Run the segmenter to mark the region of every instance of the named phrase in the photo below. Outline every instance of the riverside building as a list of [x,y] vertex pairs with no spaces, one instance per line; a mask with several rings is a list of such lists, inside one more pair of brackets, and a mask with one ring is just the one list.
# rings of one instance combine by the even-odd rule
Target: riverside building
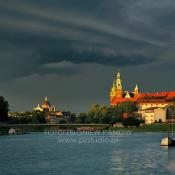
[[[133,90],[134,91],[128,91],[123,89],[123,87],[120,72],[118,72],[115,80],[113,83],[110,93],[110,105],[113,106],[118,105],[118,104],[123,102],[130,101],[137,102],[139,106],[139,111],[137,111],[143,115],[141,116],[148,119],[146,120],[150,121],[147,123],[151,123],[155,122],[155,119],[154,113],[155,109],[165,109],[169,106],[172,105],[175,100],[175,92],[167,92],[147,93],[141,93],[137,84]],[[159,119],[157,118],[156,118],[157,121]],[[145,115],[148,114],[147,116]]]

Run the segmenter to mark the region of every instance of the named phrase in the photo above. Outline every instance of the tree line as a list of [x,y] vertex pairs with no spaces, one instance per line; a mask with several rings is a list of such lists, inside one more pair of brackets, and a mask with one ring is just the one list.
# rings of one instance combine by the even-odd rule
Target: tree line
[[7,122],[8,121],[8,117],[9,107],[8,100],[7,102],[3,96],[0,96],[0,122]]
[[[142,121],[141,121],[140,117],[137,112],[138,111],[138,107],[137,103],[129,101],[118,104],[118,105],[114,106],[109,106],[109,107],[104,105],[100,106],[97,104],[92,105],[88,113],[81,113],[77,116],[69,111],[68,111],[70,115],[66,115],[70,117],[63,117],[60,121],[60,123],[67,123],[96,124],[114,124],[118,122],[120,122],[127,127],[128,126],[139,126]],[[1,95],[0,100],[0,122],[6,122],[16,124],[38,123],[46,123],[46,115],[48,115],[44,112],[38,112],[34,111],[32,112],[16,113],[16,117],[14,116],[8,117],[9,107],[9,105],[7,101]]]
[[136,112],[138,111],[138,107],[137,103],[129,101],[118,104],[119,105],[113,106],[108,107],[104,105],[100,106],[97,104],[92,105],[92,106],[89,112],[85,113],[80,113],[76,120],[77,123],[86,123],[105,124],[114,124],[118,122],[123,123],[123,125],[128,126],[139,126],[142,121],[140,115]]

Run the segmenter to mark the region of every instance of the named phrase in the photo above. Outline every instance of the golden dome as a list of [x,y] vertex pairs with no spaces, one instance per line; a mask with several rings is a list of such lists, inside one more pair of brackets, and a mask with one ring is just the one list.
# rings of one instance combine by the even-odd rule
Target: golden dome
[[44,104],[42,106],[43,109],[49,109],[51,106],[50,102],[49,102],[47,97],[46,96]]

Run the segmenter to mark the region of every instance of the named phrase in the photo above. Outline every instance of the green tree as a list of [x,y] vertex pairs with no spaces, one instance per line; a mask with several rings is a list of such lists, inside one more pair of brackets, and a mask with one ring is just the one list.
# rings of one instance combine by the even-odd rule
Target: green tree
[[90,110],[87,115],[87,123],[99,123],[100,119],[99,121],[100,112],[100,108],[98,104],[95,104],[91,106]]
[[112,120],[112,117],[110,116],[104,115],[103,117],[102,115],[101,123],[106,124],[111,124]]
[[32,115],[32,123],[39,123],[43,124],[46,123],[46,119],[45,114],[44,112],[33,112]]
[[100,106],[97,104],[92,105],[89,112],[87,113],[80,113],[80,114],[77,118],[76,122],[81,123],[105,123],[110,124],[118,122],[122,122],[123,120],[123,114],[126,113],[134,115],[134,111],[135,113],[138,109],[137,104],[133,102],[124,102],[122,103],[118,104],[120,105],[112,106],[108,107],[104,105]]
[[66,124],[68,122],[64,119],[61,119],[59,122],[59,124]]
[[102,116],[105,116],[106,115],[108,111],[108,107],[104,105],[103,104],[100,108],[100,112]]
[[90,109],[90,113],[92,113],[97,114],[99,111],[99,105],[97,104],[93,104],[95,105],[92,105]]
[[0,96],[0,120],[1,122],[5,122],[8,121],[8,116],[9,106],[8,102],[3,98],[5,97]]
[[128,118],[123,120],[123,125],[126,127],[130,126],[134,126],[139,127],[140,125],[140,121],[135,117],[128,117]]
[[122,117],[123,113],[121,106],[120,108],[118,104],[117,106],[113,106],[108,108],[108,110],[107,115],[112,117],[112,118],[111,122],[114,123],[122,121]]
[[71,123],[75,123],[76,119],[76,114],[75,113],[71,113],[71,117],[70,121]]
[[77,119],[77,123],[88,123],[88,118],[86,113],[80,113]]

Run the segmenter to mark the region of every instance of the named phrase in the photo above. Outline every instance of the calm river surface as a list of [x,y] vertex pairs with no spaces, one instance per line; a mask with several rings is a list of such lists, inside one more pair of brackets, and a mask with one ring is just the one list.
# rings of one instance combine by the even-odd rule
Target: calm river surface
[[[148,175],[155,174],[160,175],[171,174],[175,174],[175,148],[162,148],[160,145],[160,139],[166,134],[162,133],[132,133],[130,135],[118,137],[117,140],[112,140],[115,136],[100,134],[95,136],[89,135],[73,135],[69,133],[55,134],[35,133],[25,135],[5,136],[0,136],[0,175],[118,175],[122,174],[127,175],[139,175],[143,174]],[[64,138],[67,138],[71,140],[61,140]],[[92,139],[100,139],[96,141]]]

